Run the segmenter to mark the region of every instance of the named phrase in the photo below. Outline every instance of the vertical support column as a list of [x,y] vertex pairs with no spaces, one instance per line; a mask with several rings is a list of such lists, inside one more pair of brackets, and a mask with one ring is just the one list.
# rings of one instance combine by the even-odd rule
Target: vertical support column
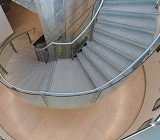
[[61,36],[65,31],[65,26],[64,19],[65,21],[64,12],[64,0],[35,0],[35,4],[37,9],[37,12],[39,16],[43,30],[46,41],[47,45],[48,44],[53,41],[53,37],[56,36]]

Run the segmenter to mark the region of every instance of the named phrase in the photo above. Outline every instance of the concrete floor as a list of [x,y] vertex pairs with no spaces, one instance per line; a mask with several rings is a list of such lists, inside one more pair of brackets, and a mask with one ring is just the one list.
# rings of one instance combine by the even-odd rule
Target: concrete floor
[[[79,109],[65,110],[58,110],[43,108],[31,105],[20,100],[4,86],[0,83],[0,123],[4,130],[9,133],[10,136],[17,140],[116,140],[120,138],[130,127],[133,123],[137,117],[141,109],[143,102],[145,94],[145,79],[144,70],[141,66],[141,68],[129,78],[127,79],[121,87],[102,101],[93,106]],[[42,35],[42,31],[39,24],[37,15],[21,7],[17,5],[12,3],[13,9],[7,12],[7,16],[9,20],[14,31],[16,31],[24,27],[28,29],[33,27],[37,27],[35,39]]]

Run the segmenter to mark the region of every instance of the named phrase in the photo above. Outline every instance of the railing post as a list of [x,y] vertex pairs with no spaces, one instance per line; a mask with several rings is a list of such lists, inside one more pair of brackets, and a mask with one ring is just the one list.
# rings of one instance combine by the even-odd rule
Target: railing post
[[15,53],[17,53],[17,51],[14,46],[12,42],[10,42],[10,46],[11,45],[13,50],[14,50]]
[[0,67],[2,70],[2,72],[6,73],[4,74],[8,74],[8,73],[2,65],[0,63]]
[[43,100],[46,105],[47,108],[48,106],[48,104],[46,100],[44,95],[42,94],[41,96]]
[[75,44],[71,44],[71,57],[73,61],[74,59],[74,52],[73,45]]
[[158,45],[157,50],[156,48],[157,54],[160,50],[160,45]]
[[55,61],[59,60],[58,59],[57,52],[58,54],[57,49],[57,45],[54,45],[54,53]]
[[94,21],[90,27],[89,36],[88,40],[91,41],[92,40],[92,36],[94,28],[94,25],[96,20],[94,20]]
[[27,31],[28,38],[30,42],[31,44],[32,42],[32,41],[28,32]]

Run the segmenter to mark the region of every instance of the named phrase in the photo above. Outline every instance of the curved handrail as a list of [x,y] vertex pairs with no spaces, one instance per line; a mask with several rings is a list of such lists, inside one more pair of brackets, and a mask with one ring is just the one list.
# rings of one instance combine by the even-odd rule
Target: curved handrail
[[104,1],[105,0],[101,0],[101,2],[95,14],[90,22],[87,26],[81,33],[82,34],[78,34],[80,35],[76,37],[73,41],[65,43],[51,42],[50,44],[43,48],[35,50],[37,51],[41,51],[44,50],[50,46],[53,45],[71,45],[75,43],[86,31],[92,24],[96,18]]
[[[160,38],[160,33],[159,33],[151,44],[141,56],[134,61],[130,66],[114,78],[106,83],[92,90],[89,90],[81,92],[74,92],[58,93],[54,93],[41,91],[37,91],[25,90],[17,87],[13,85],[6,80],[0,72],[0,77],[12,88],[17,91],[22,92],[28,94],[36,95],[38,94],[50,96],[57,96],[61,97],[66,96],[66,97],[71,96],[78,96],[87,94],[91,94],[97,92],[97,91],[101,91],[107,88],[111,85],[114,85],[116,83],[115,81],[125,74],[128,70],[133,68],[141,59],[147,56],[150,51],[154,52],[156,49],[155,47],[154,50],[150,49],[154,47],[154,46]],[[119,79],[121,80],[124,78]],[[149,57],[151,55],[150,53]],[[113,83],[114,81],[115,83]]]
[[[3,48],[0,48],[0,54],[1,54],[6,45],[13,40],[19,36],[26,33],[31,32],[29,31],[34,30],[33,34],[35,34],[35,28],[31,28],[31,29],[19,34],[18,35],[14,37],[10,40],[7,42],[6,42],[4,46],[2,44]],[[11,34],[9,37],[11,37],[17,33],[18,32],[22,30],[24,29],[22,29],[16,32]],[[5,41],[5,40],[4,39],[4,41]]]

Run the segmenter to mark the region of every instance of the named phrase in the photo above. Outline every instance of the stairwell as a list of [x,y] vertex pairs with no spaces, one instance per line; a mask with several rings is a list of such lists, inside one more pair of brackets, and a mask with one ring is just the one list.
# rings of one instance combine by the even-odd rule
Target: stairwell
[[[6,66],[7,73],[5,76],[6,80],[10,82],[13,85],[21,89],[33,91],[42,91],[57,95],[63,93],[63,96],[68,96],[68,93],[79,93],[87,91],[93,90],[100,87],[113,80],[109,86],[117,82],[132,72],[135,69],[127,69],[130,65],[136,61],[148,48],[152,43],[154,39],[157,28],[156,27],[156,19],[159,14],[158,10],[155,8],[156,0],[142,0],[140,1],[136,0],[132,1],[128,0],[116,0],[112,1],[108,0],[104,0],[103,4],[100,10],[98,15],[96,24],[95,24],[91,41],[87,41],[87,45],[83,47],[81,52],[78,53],[76,58],[72,59],[59,59],[56,61],[46,63],[38,61],[35,54],[34,46],[30,43],[26,43],[24,46],[17,49],[18,53],[14,53],[10,58]],[[100,95],[101,90],[99,90],[98,94],[93,95],[91,99],[95,98],[94,103]],[[121,75],[118,79],[114,79],[119,75],[126,70],[126,72]],[[45,94],[43,94],[43,99],[46,99]],[[52,102],[56,102],[51,99],[47,99]],[[53,106],[47,102],[48,106]],[[105,85],[102,90],[106,88]],[[136,66],[140,64],[138,63]]]

